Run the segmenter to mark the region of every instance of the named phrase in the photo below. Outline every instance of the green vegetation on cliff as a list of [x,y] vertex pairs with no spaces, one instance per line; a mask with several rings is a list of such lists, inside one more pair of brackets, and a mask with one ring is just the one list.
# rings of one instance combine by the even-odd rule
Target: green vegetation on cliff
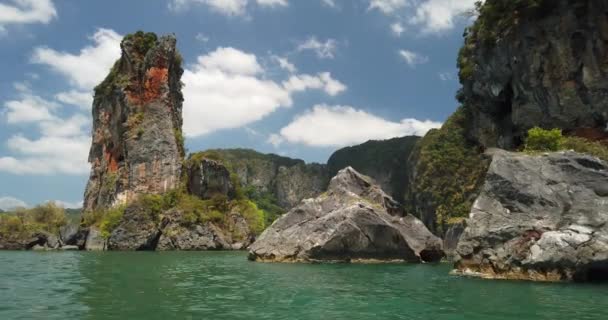
[[572,150],[581,153],[592,155],[604,160],[608,162],[608,146],[600,142],[590,141],[584,138],[569,136],[563,136],[561,129],[555,129],[547,130],[537,127],[529,129],[527,138],[526,138],[524,151],[529,153],[557,151],[564,150]]
[[460,107],[446,122],[441,129],[431,131],[419,141],[410,159],[412,163],[413,180],[407,196],[409,204],[413,206],[413,211],[423,218],[426,224],[434,224],[438,233],[445,231],[448,225],[468,215],[473,202],[483,181],[484,176],[489,164],[487,159],[485,159],[479,147],[467,140],[466,135],[467,117],[465,107]]

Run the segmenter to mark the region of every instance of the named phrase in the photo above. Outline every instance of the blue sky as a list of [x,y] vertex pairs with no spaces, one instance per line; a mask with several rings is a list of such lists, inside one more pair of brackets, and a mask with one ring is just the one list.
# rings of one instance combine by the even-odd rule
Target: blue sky
[[424,133],[431,128],[439,126],[458,106],[453,96],[458,88],[456,57],[474,0],[81,0],[0,0],[0,45],[2,49],[0,87],[0,208],[35,204],[50,200],[62,202],[68,207],[77,207],[81,201],[89,170],[87,159],[90,144],[92,88],[104,78],[114,60],[120,56],[120,36],[139,30],[176,35],[185,63],[184,111],[186,146],[191,151],[213,148],[245,147],[303,159],[309,162],[324,162],[335,149],[369,140]]

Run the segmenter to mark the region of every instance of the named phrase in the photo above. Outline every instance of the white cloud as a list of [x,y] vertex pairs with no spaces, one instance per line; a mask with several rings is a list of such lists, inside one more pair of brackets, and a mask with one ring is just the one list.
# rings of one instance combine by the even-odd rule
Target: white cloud
[[2,196],[4,197],[0,197],[0,209],[5,210],[3,211],[8,211],[12,210],[16,208],[24,208],[28,207],[27,203],[19,199],[13,197],[7,196]]
[[[400,21],[405,22],[415,28],[418,34],[438,34],[453,29],[458,21],[466,18],[467,14],[473,10],[478,0],[369,0],[369,10],[377,10],[388,16],[398,18]],[[395,34],[394,24],[391,28]]]
[[186,8],[192,4],[202,4],[208,6],[212,10],[221,14],[229,16],[240,16],[245,15],[247,6],[248,0],[171,0],[169,3],[169,9],[177,11],[182,10]]
[[323,4],[331,8],[337,8],[337,4],[336,4],[335,0],[321,0],[322,4]]
[[297,69],[295,65],[289,62],[289,61],[286,57],[282,57],[274,55],[271,58],[277,62],[281,68],[289,72],[289,73],[293,73],[297,72]]
[[449,81],[454,80],[454,74],[451,72],[442,72],[438,73],[440,80],[445,81]]
[[92,106],[93,101],[93,97],[92,93],[88,92],[84,92],[75,90],[71,90],[66,92],[61,92],[54,97],[59,101],[71,105],[76,106],[83,110],[90,110]]
[[[40,137],[36,139],[30,139],[21,134],[14,135],[7,140],[7,148],[15,155],[0,157],[0,170],[16,174],[54,174],[58,173],[73,174],[83,174],[89,172],[89,167],[87,159],[91,139],[88,132],[89,118],[81,114],[76,114],[66,119],[62,119],[50,114],[52,109],[48,109],[50,116],[36,120],[40,131]],[[39,97],[35,97],[36,101],[45,104],[50,104]],[[25,120],[21,122],[31,122],[29,118]]]
[[0,171],[9,172],[15,174],[55,174],[59,173],[70,174],[84,174],[89,172],[89,166],[87,163],[87,156],[90,145],[90,137],[87,135],[64,137],[44,136],[38,139],[32,140],[20,135],[16,135],[9,138],[8,143],[9,150],[19,155],[15,157],[11,156],[4,157],[0,157]]
[[314,35],[305,41],[301,43],[297,46],[297,51],[304,51],[309,50],[314,51],[319,58],[324,59],[334,59],[337,48],[337,41],[333,39],[328,39],[324,42],[320,42]]
[[12,24],[30,24],[37,23],[48,24],[53,18],[57,17],[57,12],[52,0],[11,0],[12,4],[0,3],[0,34],[7,32],[4,26]]
[[411,23],[422,26],[424,32],[433,33],[438,33],[447,30],[453,29],[458,18],[462,18],[465,13],[471,11],[478,0],[428,0],[417,7],[414,15],[411,20]]
[[273,7],[284,6],[288,6],[288,1],[286,0],[257,0],[258,5],[263,6]]
[[98,29],[94,35],[90,38],[95,44],[83,48],[78,54],[73,54],[65,52],[61,52],[45,47],[39,47],[34,50],[32,62],[46,65],[63,75],[69,80],[71,84],[83,90],[91,90],[103,80],[114,63],[121,55],[120,43],[123,37],[112,30],[106,29]]
[[381,118],[362,110],[358,110],[350,106],[339,106],[315,105],[313,109],[298,116],[289,124],[280,130],[280,134],[274,134],[269,137],[268,142],[276,146],[284,142],[296,143],[319,147],[339,147],[361,143],[371,139],[385,139],[410,135],[424,135],[428,130],[440,127],[441,123],[428,120],[422,121],[415,119],[404,119],[399,122],[395,122]]
[[414,67],[417,65],[424,64],[428,62],[429,58],[418,53],[412,51],[406,50],[401,50],[400,49],[399,54],[403,59],[410,67]]
[[241,127],[261,119],[278,109],[282,107],[290,107],[292,103],[291,93],[311,89],[319,89],[334,95],[346,89],[344,85],[331,77],[330,73],[321,73],[316,76],[304,76],[294,75],[295,79],[306,78],[303,85],[290,84],[289,80],[282,84],[263,78],[265,71],[259,63],[255,55],[232,48],[219,48],[214,51],[197,59],[197,64],[185,70],[182,80],[185,85],[183,91],[185,99],[183,112],[184,124],[184,133],[189,137],[201,136],[217,130]]
[[391,30],[394,35],[398,37],[402,36],[401,35],[405,30],[402,24],[398,22],[391,24]]
[[285,140],[281,135],[277,134],[272,134],[270,135],[269,136],[267,142],[271,144],[276,148],[278,148]]
[[402,9],[408,5],[408,2],[405,0],[370,0],[369,10],[376,9],[380,11],[385,14],[391,14],[398,10]]
[[229,48],[220,47],[208,55],[198,57],[198,66],[203,69],[211,71],[215,71],[224,72],[228,74],[243,75],[254,75],[262,72],[262,68],[258,62],[256,57],[254,54],[250,54],[228,47]]
[[331,96],[335,96],[346,90],[347,88],[344,84],[337,80],[333,79],[329,72],[323,72],[315,76],[307,75],[294,75],[282,84],[289,92],[299,92],[311,89],[321,89]]
[[4,104],[7,110],[6,113],[6,119],[9,124],[26,123],[30,123],[55,119],[51,112],[59,107],[57,103],[45,100],[37,96],[25,92],[19,100],[13,100],[9,101]]
[[208,36],[202,33],[198,33],[195,37],[196,40],[205,43],[207,42],[211,39]]

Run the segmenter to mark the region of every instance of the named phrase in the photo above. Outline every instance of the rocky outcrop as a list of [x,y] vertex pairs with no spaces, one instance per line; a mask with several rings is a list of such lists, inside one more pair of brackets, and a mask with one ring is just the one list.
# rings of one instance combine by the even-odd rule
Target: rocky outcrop
[[210,221],[204,224],[196,223],[189,223],[184,221],[182,213],[177,210],[173,210],[166,215],[164,223],[164,227],[160,236],[156,250],[161,251],[183,250],[186,251],[223,250],[228,250],[232,249],[231,240],[225,235],[223,230]]
[[139,32],[125,37],[121,44],[122,54],[105,80],[96,88],[93,106],[93,136],[89,159],[92,169],[85,193],[84,211],[108,208],[131,200],[139,194],[149,194],[162,193],[177,187],[180,182],[181,168],[184,155],[183,140],[181,132],[182,120],[182,99],[180,79],[183,72],[181,65],[181,58],[176,48],[176,40],[174,36],[165,36],[158,39],[155,34]]
[[154,216],[152,211],[138,203],[134,203],[126,208],[124,215],[118,227],[113,230],[108,240],[108,244],[107,248],[110,250],[131,251],[150,251],[155,250],[164,225],[159,224],[159,217]]
[[459,59],[460,72],[463,89],[459,98],[469,109],[472,116],[470,135],[484,146],[511,149],[520,145],[528,129],[537,126],[548,128],[560,128],[569,133],[582,135],[586,137],[608,138],[604,131],[608,123],[608,44],[608,2],[601,0],[570,1],[566,0],[519,1],[487,0],[481,10],[478,20],[470,29]]
[[572,152],[560,152],[535,156],[494,150],[493,159],[481,194],[476,200],[457,248],[458,260],[456,264],[457,272],[487,278],[550,281],[573,280],[587,281],[608,280],[608,164],[596,158]]
[[402,202],[404,198],[405,192],[409,185],[408,166],[408,159],[416,143],[421,138],[416,136],[409,136],[405,137],[377,141],[372,140],[359,145],[342,148],[333,153],[328,160],[327,164],[329,177],[337,175],[338,171],[346,167],[351,166],[357,171],[372,178],[379,184],[381,188],[395,199]]
[[250,248],[250,259],[258,261],[277,262],[302,262],[331,261],[350,262],[375,260],[384,261],[409,261],[413,262],[436,261],[442,257],[441,241],[430,233],[422,223],[412,216],[393,215],[398,212],[397,203],[380,189],[370,178],[362,175],[350,167],[340,171],[331,181],[327,192],[314,199],[306,199],[299,205],[273,223]]
[[210,199],[216,195],[220,195],[225,196],[232,200],[235,196],[235,186],[231,180],[230,173],[226,167],[219,162],[204,158],[200,159],[196,159],[190,158],[186,168],[188,178],[187,185],[188,192],[193,195],[197,196],[202,199]]
[[466,225],[463,221],[459,223],[456,223],[450,226],[449,227],[446,232],[443,241],[443,248],[445,252],[446,256],[449,260],[453,260],[456,255],[456,251],[460,238],[464,232]]
[[103,251],[107,249],[107,242],[98,229],[94,227],[90,227],[86,233],[86,240],[84,244],[84,250],[89,251]]

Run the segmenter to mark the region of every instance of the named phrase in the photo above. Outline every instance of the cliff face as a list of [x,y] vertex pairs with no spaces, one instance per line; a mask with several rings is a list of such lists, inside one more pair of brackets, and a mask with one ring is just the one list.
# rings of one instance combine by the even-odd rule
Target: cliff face
[[409,183],[409,178],[407,172],[408,159],[416,143],[420,138],[416,136],[403,137],[380,141],[371,141],[355,146],[348,147],[338,150],[332,154],[327,163],[328,170],[331,177],[335,176],[339,171],[349,166],[353,167],[357,171],[374,179],[380,186],[385,191],[401,203],[403,201],[405,192]]
[[601,0],[540,0],[520,1],[489,0],[481,7],[479,19],[467,32],[465,43],[459,58],[460,75],[463,88],[459,98],[470,110],[470,136],[484,146],[512,149],[520,145],[528,129],[537,126],[548,128],[561,128],[567,133],[595,139],[605,139],[608,120],[608,17],[608,2]]
[[164,36],[159,39],[153,34],[140,32],[125,37],[121,44],[122,54],[105,80],[95,88],[95,95],[93,107],[93,139],[89,157],[92,168],[88,184],[85,193],[84,210],[90,210],[106,208],[131,200],[139,194],[158,194],[177,187],[180,181],[181,168],[184,152],[181,130],[182,120],[182,100],[180,78],[183,72],[180,56],[176,49],[176,40],[174,36]]
[[220,150],[210,150],[200,153],[201,157],[217,160],[226,166],[242,186],[252,192],[269,195],[275,198],[276,204],[285,209],[290,209],[299,203],[302,199],[311,198],[323,192],[329,180],[329,176],[325,166],[320,164],[306,164],[303,160],[287,158],[272,154],[263,154],[249,149],[222,149]]

